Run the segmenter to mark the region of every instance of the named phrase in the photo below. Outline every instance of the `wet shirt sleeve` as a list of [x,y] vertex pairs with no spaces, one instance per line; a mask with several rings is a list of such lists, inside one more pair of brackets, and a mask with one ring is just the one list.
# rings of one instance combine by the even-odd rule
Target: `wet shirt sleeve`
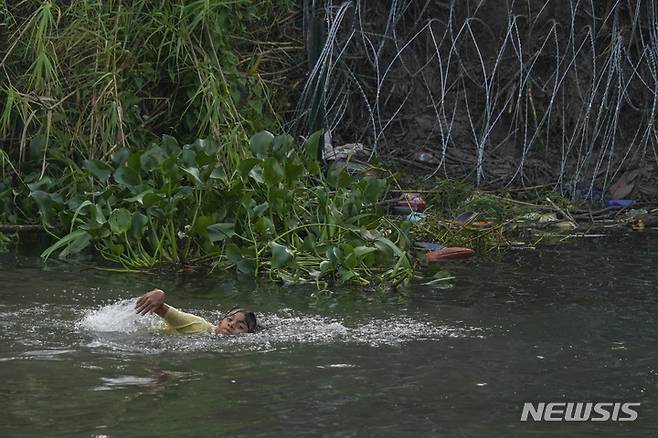
[[205,332],[210,333],[214,333],[214,326],[202,318],[179,310],[169,305],[169,308],[165,314],[164,319],[166,324],[165,331],[169,333],[184,334],[192,334]]

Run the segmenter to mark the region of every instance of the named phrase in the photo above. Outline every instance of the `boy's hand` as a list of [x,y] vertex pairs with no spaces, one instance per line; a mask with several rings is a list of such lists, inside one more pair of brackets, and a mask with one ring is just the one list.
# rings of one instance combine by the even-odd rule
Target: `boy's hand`
[[149,313],[155,313],[159,315],[165,310],[164,306],[165,292],[159,289],[155,289],[141,296],[137,301],[135,307],[136,313],[141,315],[145,315]]

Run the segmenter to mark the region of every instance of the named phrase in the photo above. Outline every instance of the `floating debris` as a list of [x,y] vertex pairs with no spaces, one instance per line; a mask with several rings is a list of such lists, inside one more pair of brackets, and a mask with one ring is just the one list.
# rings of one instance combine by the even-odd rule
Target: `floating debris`
[[426,258],[428,262],[435,262],[451,260],[459,260],[466,259],[472,257],[475,253],[474,249],[463,247],[447,247],[449,248],[438,249],[440,250],[428,251],[426,254]]

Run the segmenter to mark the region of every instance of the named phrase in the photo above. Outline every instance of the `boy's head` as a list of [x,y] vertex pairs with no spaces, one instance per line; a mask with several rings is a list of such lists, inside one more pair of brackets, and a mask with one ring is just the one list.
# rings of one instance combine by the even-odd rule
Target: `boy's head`
[[218,323],[216,329],[216,333],[227,335],[234,335],[242,333],[251,333],[257,328],[257,321],[254,312],[249,312],[238,306],[236,306],[229,311]]

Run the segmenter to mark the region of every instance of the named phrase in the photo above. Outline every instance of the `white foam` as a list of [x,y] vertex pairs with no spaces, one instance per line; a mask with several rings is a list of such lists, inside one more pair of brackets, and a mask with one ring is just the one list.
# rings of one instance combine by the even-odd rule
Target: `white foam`
[[156,315],[149,315],[141,316],[136,314],[134,307],[136,299],[126,299],[113,304],[102,307],[99,309],[88,311],[84,317],[77,324],[78,328],[86,329],[97,332],[110,332],[133,333],[140,331],[151,331],[162,327],[162,322]]
[[[231,351],[250,350],[265,351],[286,349],[293,345],[343,343],[375,346],[392,345],[419,340],[435,340],[458,337],[482,337],[482,331],[476,328],[434,324],[428,321],[401,317],[384,319],[374,319],[351,327],[341,320],[322,316],[300,314],[287,309],[275,314],[257,314],[262,329],[255,333],[236,336],[227,336],[204,334],[189,336],[167,336],[162,331],[163,324],[160,318],[151,315],[144,317],[134,314],[135,299],[121,301],[89,312],[76,324],[79,329],[96,332],[95,339],[85,345],[89,347],[145,353],[155,353],[163,351]],[[216,320],[218,315],[207,311],[186,310],[212,321]]]

